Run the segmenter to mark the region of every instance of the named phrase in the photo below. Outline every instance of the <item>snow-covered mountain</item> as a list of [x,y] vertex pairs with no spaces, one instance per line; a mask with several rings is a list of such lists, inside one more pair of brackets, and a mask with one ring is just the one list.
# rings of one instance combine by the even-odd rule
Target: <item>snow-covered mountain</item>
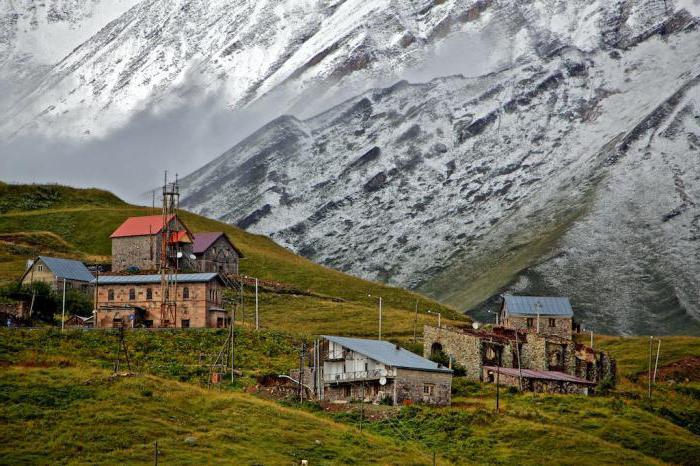
[[265,234],[322,263],[360,275],[420,289],[456,306],[470,308],[507,285],[514,291],[571,294],[585,324],[596,330],[622,332],[698,333],[700,329],[699,179],[700,175],[700,34],[692,7],[678,9],[669,1],[595,3],[545,2],[486,5],[478,21],[487,32],[498,25],[498,40],[510,40],[518,58],[512,66],[478,77],[446,76],[421,85],[404,82],[364,93],[309,119],[281,116],[184,180],[186,207]]
[[[186,207],[267,234],[307,256],[343,270],[421,290],[461,308],[471,308],[507,287],[517,291],[571,295],[585,324],[598,330],[626,332],[700,332],[698,225],[700,31],[700,0],[48,0],[41,2],[11,0],[0,5],[0,96],[0,141],[22,141],[7,151],[32,145],[35,134],[49,150],[56,139],[62,148],[89,147],[74,160],[114,153],[100,150],[100,141],[136,141],[153,159],[176,160],[152,140],[151,121],[141,115],[201,115],[202,108],[240,119],[249,114],[280,116],[183,181]],[[193,138],[206,138],[209,119],[202,117],[190,135],[186,123],[167,133],[170,145]]]
[[59,62],[75,48],[88,39],[104,26],[136,4],[140,0],[48,0],[39,2],[34,0],[6,0],[0,3],[0,109],[21,96],[23,91],[28,91],[49,71],[51,67]]
[[[173,109],[216,94],[222,108],[238,109],[256,104],[265,96],[278,112],[311,115],[310,110],[344,96],[355,95],[367,89],[368,83],[387,86],[403,75],[433,77],[457,73],[480,75],[506,66],[518,59],[544,55],[565,44],[590,52],[602,44],[623,45],[659,25],[673,7],[673,0],[615,1],[600,0],[593,2],[555,0],[524,2],[520,0],[249,0],[144,0],[115,19],[65,57],[23,98],[0,116],[1,135],[34,132],[44,135],[71,137],[88,134],[97,138],[125,125],[140,111],[154,109]],[[91,1],[58,2],[76,7],[65,24],[72,24],[85,16]],[[451,53],[437,60],[428,60],[440,48]],[[47,4],[47,18],[55,18],[52,7],[57,1]]]

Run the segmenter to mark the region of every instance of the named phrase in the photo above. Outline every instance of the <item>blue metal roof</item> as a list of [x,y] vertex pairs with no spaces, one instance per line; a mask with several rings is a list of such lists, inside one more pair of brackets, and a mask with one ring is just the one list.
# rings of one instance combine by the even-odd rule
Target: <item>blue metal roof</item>
[[382,363],[393,367],[425,371],[452,373],[451,369],[440,366],[436,363],[413,353],[394,344],[387,341],[331,336],[324,335],[321,337]]
[[72,280],[88,282],[92,281],[94,277],[87,268],[81,261],[75,260],[56,258],[44,256],[39,256],[38,259],[42,261],[57,278],[64,278],[68,280]]
[[[161,280],[161,275],[157,274],[152,274],[148,275],[101,275],[99,278],[99,285],[108,285],[112,284],[116,285],[121,284],[160,284]],[[177,274],[175,280],[179,283],[195,283],[208,282],[218,277],[218,273],[190,273],[186,274]],[[93,280],[94,284],[98,280]]]
[[573,317],[573,310],[568,297],[542,297],[522,296],[504,295],[505,302],[504,305],[508,314],[513,315],[521,315],[534,316],[538,315],[549,316]]

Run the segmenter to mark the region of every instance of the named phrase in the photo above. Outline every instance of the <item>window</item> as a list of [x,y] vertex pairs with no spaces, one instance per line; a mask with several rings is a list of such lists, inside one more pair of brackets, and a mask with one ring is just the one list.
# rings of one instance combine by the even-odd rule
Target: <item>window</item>
[[132,289],[129,289],[129,300],[133,301],[134,300],[136,299],[136,292],[134,288],[130,288]]
[[189,288],[184,286],[182,296],[183,294],[183,299],[189,299],[190,295],[189,294]]
[[114,291],[113,289],[109,289],[107,293],[108,297],[108,301],[114,301]]
[[434,393],[434,384],[424,384],[423,387],[423,394],[428,396],[432,396]]
[[144,320],[143,323],[146,328],[152,328],[153,326],[153,320]]
[[349,385],[344,385],[343,388],[343,395],[346,399],[347,398],[351,397],[351,386]]
[[153,295],[152,288],[147,288],[146,293],[146,298],[147,300],[151,300],[153,299]]
[[527,328],[533,328],[534,326],[534,319],[532,318],[527,318],[526,324]]
[[38,266],[37,264],[37,271],[39,272],[43,272],[43,265],[39,264]]
[[224,326],[224,319],[222,317],[218,317],[217,320],[217,328],[223,328]]
[[556,327],[556,322],[554,318],[549,318],[549,327],[553,328]]
[[190,320],[188,319],[182,319],[181,322],[181,327],[184,328],[189,328],[190,326]]

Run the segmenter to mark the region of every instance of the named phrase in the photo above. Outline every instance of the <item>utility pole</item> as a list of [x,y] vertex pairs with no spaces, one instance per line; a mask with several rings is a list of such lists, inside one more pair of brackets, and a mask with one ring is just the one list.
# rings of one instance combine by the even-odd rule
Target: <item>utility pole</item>
[[379,300],[379,335],[378,339],[381,340],[382,340],[382,298],[380,295]]
[[158,447],[158,443],[159,442],[155,441],[154,446],[154,465],[157,466],[158,464],[158,454],[159,456]]
[[66,280],[67,279],[63,278],[63,287],[62,308],[62,316],[61,329],[62,333],[64,331],[65,315],[66,292]]
[[418,299],[416,299],[415,306],[414,328],[413,331],[413,342],[415,345],[416,341],[417,335],[416,336],[417,330],[418,310]]
[[594,347],[594,339],[593,332],[594,331],[590,330],[590,346],[592,350]]
[[255,278],[255,329],[259,331],[259,307],[258,288],[258,278]]
[[[379,322],[378,320],[379,325],[378,334],[378,340],[382,340],[382,298],[380,295],[378,298]],[[368,293],[368,297],[372,297],[372,295]]]
[[516,329],[515,333],[516,341],[516,351],[518,363],[519,379],[519,388],[521,392],[523,391],[522,376],[522,372],[520,355],[518,334],[518,330]]
[[496,394],[496,412],[498,413],[500,412],[499,408],[500,388],[500,368],[502,364],[502,348],[500,352],[499,351],[499,356],[497,369],[496,380],[497,389]]
[[648,397],[650,401],[651,401],[652,396],[651,387],[652,371],[651,373],[652,363],[652,346],[653,336],[650,336],[649,345],[649,353],[648,374]]
[[658,343],[657,352],[655,365],[653,379],[654,385],[656,382],[656,377],[658,365],[660,350],[661,341],[659,338]]
[[302,340],[300,352],[299,367],[299,399],[300,403],[303,403],[303,388],[304,366],[304,362],[305,342]]
[[230,354],[231,376],[231,383],[235,382],[234,381],[234,373],[235,349],[235,305],[232,307],[230,323],[230,343],[231,341],[230,350]]

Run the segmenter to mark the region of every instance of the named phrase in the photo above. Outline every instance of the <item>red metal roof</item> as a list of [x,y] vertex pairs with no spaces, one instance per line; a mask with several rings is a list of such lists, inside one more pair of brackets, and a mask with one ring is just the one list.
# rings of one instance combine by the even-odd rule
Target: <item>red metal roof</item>
[[[546,371],[527,369],[522,368],[522,376],[525,378],[560,381],[589,385],[596,385],[595,383],[578,377],[561,372],[555,371]],[[510,368],[500,367],[499,372],[502,374],[510,376],[519,377],[519,372],[518,368]],[[490,371],[496,372],[498,368],[495,366],[485,366],[482,367]]]
[[[151,235],[159,233],[163,228],[164,224],[162,215],[151,215],[153,216],[130,217],[119,226],[112,234],[110,238],[137,236]],[[176,216],[172,215],[166,220],[169,222]]]
[[187,232],[187,231],[182,230],[180,231],[176,231],[171,233],[170,242],[173,243],[191,243],[192,241],[189,236]]

